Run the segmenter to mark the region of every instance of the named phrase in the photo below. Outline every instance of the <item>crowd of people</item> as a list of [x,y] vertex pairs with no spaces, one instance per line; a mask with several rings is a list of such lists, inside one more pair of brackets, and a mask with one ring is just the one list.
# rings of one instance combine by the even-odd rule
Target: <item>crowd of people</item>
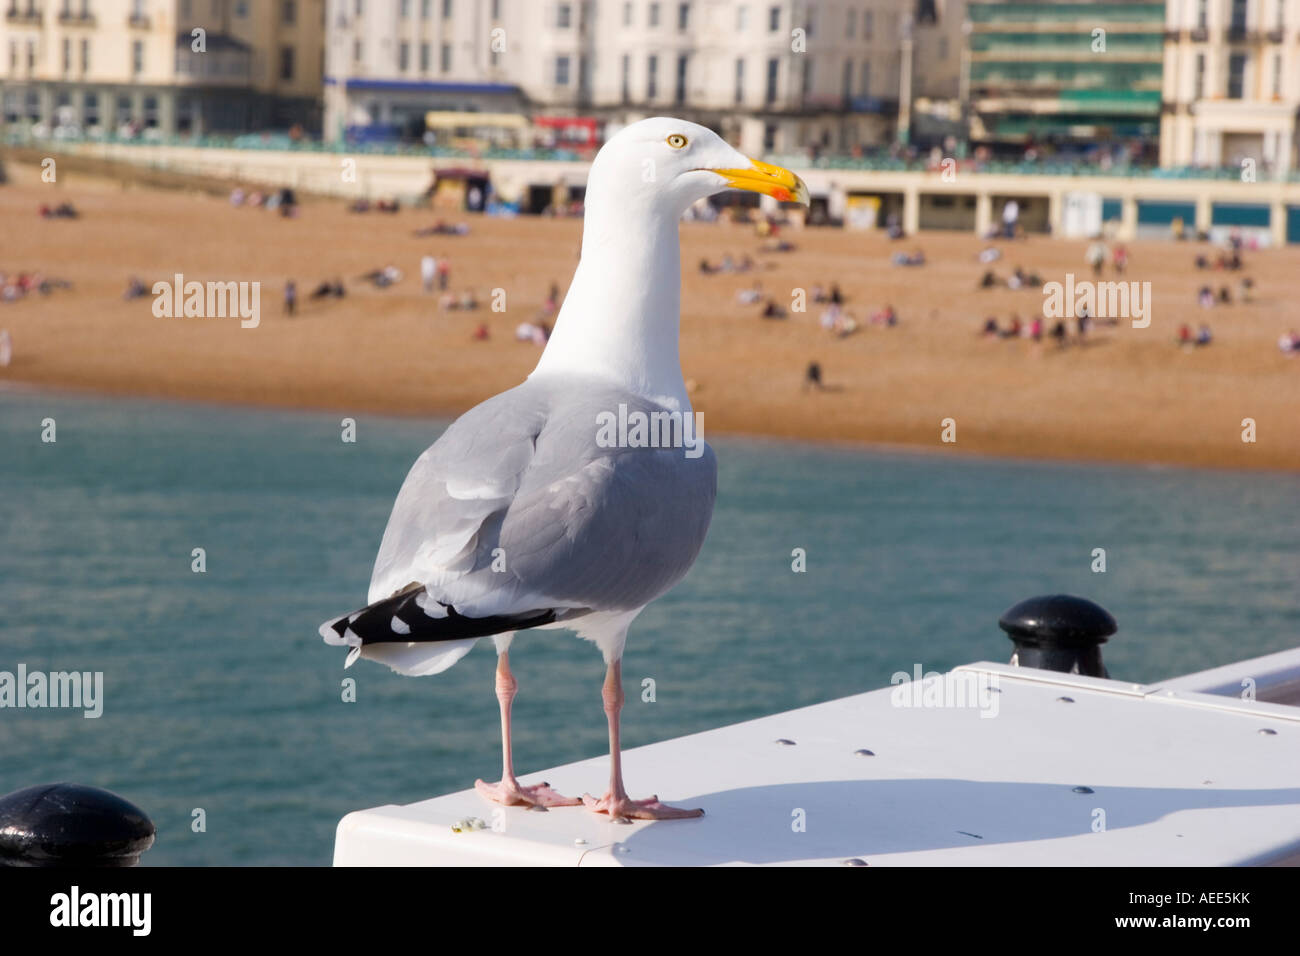
[[72,283],[64,279],[49,277],[40,272],[18,272],[10,273],[0,272],[0,302],[8,304],[16,302],[34,294],[47,295],[56,290],[72,288]]
[[703,275],[738,273],[745,273],[755,270],[760,266],[747,253],[735,258],[728,253],[723,255],[718,264],[711,263],[707,257],[700,260],[699,265],[699,272]]
[[348,205],[348,212],[356,214],[364,214],[372,211],[384,213],[395,214],[400,211],[400,203],[395,199],[379,199],[374,201],[364,198],[358,198]]
[[[995,315],[986,317],[978,334],[985,339],[1006,340],[1027,339],[1037,344],[1049,338],[1058,348],[1084,344],[1089,334],[1099,322],[1084,311],[1070,322],[1065,319],[1057,319],[1048,329],[1048,321],[1040,315],[1024,322],[1017,313],[1012,313],[1006,326],[1001,325]],[[1116,325],[1118,320],[1108,319],[1103,324]]]
[[287,187],[266,192],[255,190],[248,192],[237,186],[231,192],[229,198],[230,205],[235,208],[258,208],[271,211],[278,211],[282,217],[291,218],[298,215],[298,204],[296,195],[293,189]]
[[66,201],[54,206],[42,203],[38,208],[39,214],[43,219],[77,219],[81,215],[71,203]]
[[1041,291],[1044,282],[1043,278],[1036,272],[1028,272],[1018,265],[1006,279],[1002,279],[991,269],[986,269],[978,283],[980,289],[1003,287],[1013,290]]

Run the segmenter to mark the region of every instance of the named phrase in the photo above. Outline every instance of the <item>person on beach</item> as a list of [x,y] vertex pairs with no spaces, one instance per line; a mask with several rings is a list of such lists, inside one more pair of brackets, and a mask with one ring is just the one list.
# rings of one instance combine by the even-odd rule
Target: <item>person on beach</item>
[[296,308],[297,294],[296,283],[293,279],[289,279],[286,283],[284,289],[284,305],[286,314],[291,317],[295,315]]
[[13,351],[11,334],[6,328],[0,331],[0,367],[8,367],[11,363]]
[[1107,250],[1105,244],[1099,240],[1094,242],[1088,247],[1085,257],[1085,263],[1092,267],[1094,276],[1101,276],[1107,256]]
[[820,391],[825,389],[821,367],[818,362],[814,361],[807,366],[802,386],[802,391],[806,392],[811,389]]
[[423,290],[425,294],[429,294],[433,292],[437,274],[437,260],[431,255],[426,254],[421,259],[420,267]]

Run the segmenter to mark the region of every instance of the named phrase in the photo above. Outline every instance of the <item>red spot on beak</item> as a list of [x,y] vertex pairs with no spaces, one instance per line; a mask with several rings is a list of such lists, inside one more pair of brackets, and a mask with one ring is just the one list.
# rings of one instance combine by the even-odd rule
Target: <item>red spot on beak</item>
[[772,195],[779,201],[786,202],[791,201],[791,195],[789,191],[783,187],[776,187],[773,191]]

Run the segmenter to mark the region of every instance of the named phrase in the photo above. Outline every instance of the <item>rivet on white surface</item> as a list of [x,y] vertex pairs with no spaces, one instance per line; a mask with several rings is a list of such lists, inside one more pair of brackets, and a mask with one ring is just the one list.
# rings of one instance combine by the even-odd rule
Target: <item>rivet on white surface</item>
[[1273,729],[1269,728],[1262,728],[1259,730],[1259,734],[1268,736],[1277,735],[1277,731]]
[[775,741],[776,744],[784,746],[792,746],[797,745],[795,741],[785,738],[780,738]]
[[579,837],[574,839],[574,844],[580,846],[587,845],[587,841],[583,838]]
[[850,858],[841,861],[841,865],[854,867],[867,866],[870,864],[860,858]]

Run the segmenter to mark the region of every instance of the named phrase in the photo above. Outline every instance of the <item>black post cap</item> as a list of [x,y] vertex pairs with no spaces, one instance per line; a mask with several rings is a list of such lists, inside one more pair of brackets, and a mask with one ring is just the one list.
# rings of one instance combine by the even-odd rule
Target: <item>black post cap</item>
[[155,826],[139,808],[113,793],[94,787],[68,783],[28,787],[0,797],[0,866],[35,867],[80,866],[105,867],[124,867],[138,864],[140,855],[152,846],[155,836]]
[[1103,608],[1090,600],[1070,595],[1046,595],[1030,598],[1015,605],[1001,615],[999,625],[1016,645],[1010,662],[1015,665],[1100,677],[1109,677],[1102,661],[1100,647],[1117,629],[1117,621]]

